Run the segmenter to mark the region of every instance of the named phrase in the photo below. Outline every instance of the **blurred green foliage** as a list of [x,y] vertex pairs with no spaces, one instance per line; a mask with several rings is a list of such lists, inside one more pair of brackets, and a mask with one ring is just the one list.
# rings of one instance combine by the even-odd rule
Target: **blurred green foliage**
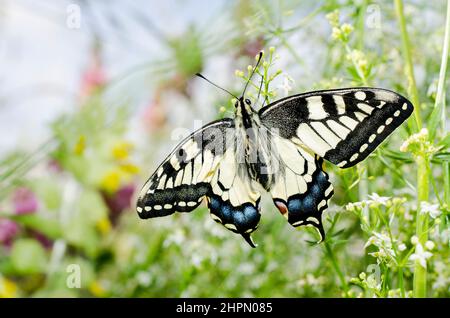
[[[318,246],[315,232],[303,228],[297,231],[281,218],[269,198],[263,197],[261,226],[254,236],[259,248],[252,249],[239,237],[214,223],[203,205],[192,213],[141,221],[133,210],[136,193],[167,150],[172,119],[186,116],[194,110],[188,107],[182,113],[168,111],[168,91],[193,104],[194,74],[203,70],[213,52],[231,56],[237,71],[232,90],[242,89],[248,76],[246,65],[254,63],[254,55],[264,48],[267,61],[258,72],[264,77],[263,97],[272,100],[289,93],[336,87],[369,85],[387,87],[410,97],[411,88],[405,75],[405,62],[400,49],[400,36],[392,2],[384,1],[374,5],[364,1],[310,1],[238,1],[226,7],[232,29],[214,51],[200,30],[193,27],[177,38],[164,39],[170,61],[157,66],[151,76],[160,75],[168,64],[171,71],[153,86],[154,98],[143,117],[147,135],[142,136],[143,144],[134,144],[129,137],[133,105],[110,106],[104,101],[109,82],[93,83],[88,95],[80,99],[79,108],[55,120],[51,126],[53,138],[35,153],[15,153],[1,158],[0,186],[0,297],[272,297],[412,297],[415,259],[427,257],[416,248],[418,243],[432,256],[426,259],[428,297],[450,297],[448,192],[449,133],[443,128],[441,116],[443,104],[435,107],[436,89],[441,64],[439,52],[428,43],[443,43],[444,28],[423,29],[424,12],[444,21],[443,5],[422,1],[405,4],[406,19],[415,65],[424,75],[418,86],[421,120],[430,131],[418,132],[410,122],[404,125],[363,163],[352,169],[341,170],[329,164],[325,166],[334,184],[335,194],[331,206],[324,215],[327,240]],[[419,184],[415,176],[418,151],[429,155],[430,197],[423,207],[416,203]],[[416,236],[416,220],[421,210],[429,221],[428,239],[422,243]],[[310,65],[308,54],[320,54],[322,65]],[[260,80],[255,80],[248,95],[255,98]],[[79,269],[80,288],[68,284],[77,273]],[[233,107],[218,107],[217,117],[226,115]],[[214,96],[217,105],[233,105],[228,101]],[[17,199],[17,191],[25,192]]]

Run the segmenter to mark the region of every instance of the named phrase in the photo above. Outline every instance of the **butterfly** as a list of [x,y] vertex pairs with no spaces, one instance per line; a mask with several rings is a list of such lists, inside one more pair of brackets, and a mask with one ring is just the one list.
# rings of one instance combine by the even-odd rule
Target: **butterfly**
[[[144,219],[165,216],[178,212],[190,212],[197,208],[205,197],[212,219],[233,232],[240,234],[252,247],[256,246],[250,234],[257,229],[260,219],[260,198],[264,191],[270,194],[276,207],[292,226],[312,226],[318,230],[322,240],[326,237],[322,222],[322,213],[327,208],[334,191],[327,174],[322,167],[324,159],[341,168],[350,168],[363,160],[412,114],[414,106],[405,97],[387,89],[364,87],[322,90],[293,95],[276,101],[257,110],[253,108],[250,100],[245,97],[248,81],[240,98],[236,98],[234,118],[226,118],[214,121],[194,132],[175,147],[144,185],[138,197],[136,209],[139,217]],[[261,55],[253,71],[258,67]]]

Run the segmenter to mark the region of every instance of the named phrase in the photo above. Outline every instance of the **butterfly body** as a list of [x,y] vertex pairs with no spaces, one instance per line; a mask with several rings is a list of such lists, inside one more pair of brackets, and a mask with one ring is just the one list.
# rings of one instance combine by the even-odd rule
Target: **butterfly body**
[[267,191],[271,196],[276,207],[292,226],[314,226],[324,239],[325,234],[322,223],[322,215],[333,193],[333,188],[322,168],[324,159],[342,168],[350,167],[365,159],[390,133],[409,117],[413,110],[412,104],[405,98],[394,92],[383,89],[366,87],[318,91],[291,96],[277,101],[262,108],[258,111],[252,108],[250,101],[242,96],[235,104],[235,118],[227,118],[210,123],[183,140],[152,175],[142,189],[137,202],[137,212],[142,219],[168,215],[177,212],[189,212],[195,209],[205,196],[212,219],[236,233],[241,234],[251,246],[256,247],[250,235],[257,227],[260,220],[260,200],[262,192]]
[[235,130],[236,138],[235,151],[238,167],[238,172],[241,178],[245,179],[249,178],[259,183],[265,190],[269,190],[274,181],[275,175],[275,171],[279,158],[275,150],[271,145],[271,133],[270,128],[263,125],[258,113],[252,107],[249,99],[240,98],[235,105],[236,113],[234,120],[235,122]]

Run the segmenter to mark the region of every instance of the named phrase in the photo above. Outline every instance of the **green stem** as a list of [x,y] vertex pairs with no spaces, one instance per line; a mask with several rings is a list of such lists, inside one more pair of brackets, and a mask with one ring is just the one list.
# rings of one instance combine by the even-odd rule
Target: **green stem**
[[[369,184],[368,180],[369,176],[368,169],[368,165],[360,162],[360,166],[362,169],[362,173],[358,187],[358,195],[360,200],[366,200],[368,196],[369,190]],[[352,54],[351,55],[352,50],[348,44],[344,43],[345,50],[351,57],[352,63],[356,70],[362,84],[367,87],[370,85],[364,71],[362,70],[360,66],[355,60]],[[370,215],[368,206],[363,206],[363,215],[366,219],[369,224],[370,222]]]
[[[408,79],[411,98],[414,105],[415,131],[421,130],[422,124],[420,114],[420,104],[418,91],[415,79],[411,53],[412,51],[409,41],[403,9],[403,4],[402,0],[394,0],[396,12],[401,34],[403,54],[406,62],[406,71]],[[417,173],[417,178],[418,204],[416,220],[416,235],[418,236],[420,244],[424,245],[427,240],[428,232],[428,214],[422,214],[420,206],[422,202],[428,201],[429,195],[429,179],[430,173],[429,162],[425,153],[416,158],[418,168]],[[418,261],[416,261],[414,270],[413,297],[426,297],[427,293],[427,270],[420,265]]]
[[324,244],[326,251],[326,253],[328,257],[331,262],[333,267],[337,274],[341,283],[343,290],[344,288],[345,295],[347,295],[349,290],[349,288],[344,276],[341,270],[334,254],[328,242],[325,239]]
[[[429,174],[430,172],[428,159],[424,156],[418,156],[417,161],[418,169],[417,173],[418,183],[418,203],[416,221],[416,233],[420,243],[423,247],[428,238],[428,214],[424,213],[421,213],[421,202],[425,202],[428,201],[429,193]],[[413,297],[422,298],[427,296],[427,270],[416,260],[414,272],[413,293]]]
[[[442,109],[441,120],[442,132],[447,133],[446,124],[445,94],[445,86],[447,66],[447,62],[449,57],[450,37],[450,1],[447,1],[447,11],[445,31],[443,47],[439,77],[437,90],[435,104],[435,109]],[[444,202],[450,207],[450,163],[443,161],[444,185]]]
[[403,276],[403,268],[401,265],[398,269],[399,284],[400,292],[402,298],[405,298],[404,279]]
[[421,118],[420,113],[420,107],[419,96],[415,78],[413,65],[411,52],[412,52],[408,35],[406,25],[403,9],[403,4],[402,0],[394,0],[396,13],[400,29],[402,42],[402,48],[404,57],[406,61],[406,73],[408,80],[409,87],[409,91],[413,105],[414,105],[415,131],[419,131],[422,126]]
[[445,31],[443,47],[439,77],[436,96],[435,103],[435,109],[442,105],[441,123],[443,132],[446,132],[446,122],[445,101],[445,90],[444,90],[446,78],[447,63],[449,55],[450,37],[450,1],[447,1],[447,11]]
[[366,16],[365,14],[367,10],[367,0],[363,0],[361,4],[358,9],[357,28],[359,31],[357,34],[357,42],[356,40],[357,45],[356,46],[359,50],[363,50],[365,38],[365,30]]

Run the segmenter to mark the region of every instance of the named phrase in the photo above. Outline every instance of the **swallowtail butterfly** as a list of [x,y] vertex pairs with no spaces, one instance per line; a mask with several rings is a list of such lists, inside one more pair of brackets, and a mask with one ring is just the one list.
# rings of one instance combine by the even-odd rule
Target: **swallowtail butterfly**
[[257,229],[260,218],[260,205],[261,191],[269,192],[276,207],[292,226],[314,226],[324,240],[325,234],[322,223],[322,213],[327,208],[334,189],[322,167],[324,159],[342,168],[352,167],[363,160],[400,125],[411,115],[414,106],[404,97],[387,89],[360,87],[317,91],[290,96],[276,101],[258,110],[253,109],[249,99],[245,98],[245,90],[235,105],[235,117],[215,121],[194,132],[175,147],[144,185],[139,196],[136,207],[139,217],[144,219],[169,215],[175,212],[190,212],[199,206],[205,197],[212,219],[234,232],[242,235],[251,246],[255,246],[250,234]]

